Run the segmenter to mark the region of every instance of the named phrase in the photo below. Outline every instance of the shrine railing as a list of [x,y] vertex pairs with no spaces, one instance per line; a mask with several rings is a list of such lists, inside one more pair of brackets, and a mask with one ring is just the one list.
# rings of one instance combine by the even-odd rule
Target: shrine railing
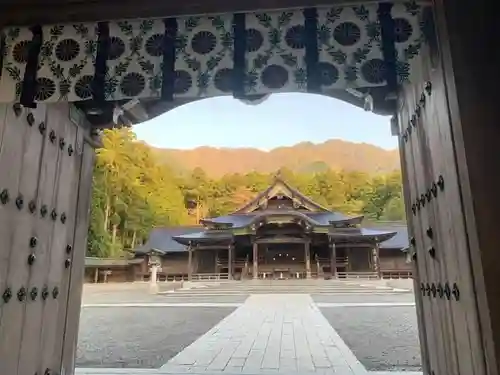
[[164,275],[159,275],[159,281],[173,282],[178,281],[187,281],[188,279],[188,275],[186,274],[182,274],[184,275],[170,275],[162,276]]
[[191,280],[194,281],[198,281],[217,280],[226,280],[230,279],[228,273],[200,273],[196,274],[193,274]]
[[408,270],[402,271],[403,270],[387,271],[382,270],[381,273],[383,279],[412,279],[412,271]]
[[[244,267],[247,262],[245,258],[235,258],[237,259],[233,259],[233,266],[238,267]],[[216,265],[220,267],[227,267],[228,263],[228,259],[220,258],[219,257],[216,261]],[[250,264],[250,262],[247,263]]]
[[[306,272],[302,271],[290,271],[292,272],[283,273],[283,278],[294,279],[305,279],[306,277]],[[268,272],[258,272],[258,278],[261,279],[273,279],[280,278],[279,271],[278,273],[272,272],[266,271]]]
[[375,272],[337,272],[336,274],[337,278],[342,279],[377,279],[379,278],[377,273]]
[[[348,263],[348,256],[337,256],[336,258],[336,262],[337,266],[339,265],[343,265]],[[319,257],[318,260],[320,264],[320,265],[325,266],[325,265],[329,266],[330,264],[330,259],[328,258]]]

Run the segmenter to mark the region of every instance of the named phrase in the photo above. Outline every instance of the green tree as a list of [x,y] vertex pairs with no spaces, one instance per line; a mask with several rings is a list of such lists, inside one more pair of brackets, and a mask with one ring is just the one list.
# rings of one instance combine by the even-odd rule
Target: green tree
[[103,147],[97,151],[96,165],[94,170],[91,215],[88,240],[88,256],[109,257],[123,256],[128,251],[144,241],[152,227],[158,225],[176,225],[185,223],[188,219],[182,193],[171,170],[158,160],[147,145],[137,141],[133,132],[127,128],[105,131],[103,135]]
[[405,221],[405,207],[404,202],[401,195],[393,197],[391,200],[389,200],[384,209],[383,214],[381,218],[382,220],[391,221]]
[[[276,174],[253,172],[245,174],[229,174],[213,180],[202,168],[196,168],[189,173],[180,174],[158,158],[159,153],[144,143],[138,141],[131,129],[124,128],[116,130],[106,130],[103,135],[103,148],[98,150],[93,178],[92,201],[87,254],[91,256],[104,257],[124,256],[146,240],[149,233],[153,227],[198,223],[202,217],[213,217],[229,214],[243,206],[257,194],[267,188]],[[401,188],[401,176],[399,172],[373,176],[358,172],[334,171],[319,162],[301,172],[295,172],[287,168],[280,168],[279,176],[302,193],[329,209],[352,215],[362,214],[373,220],[404,220],[405,214]]]

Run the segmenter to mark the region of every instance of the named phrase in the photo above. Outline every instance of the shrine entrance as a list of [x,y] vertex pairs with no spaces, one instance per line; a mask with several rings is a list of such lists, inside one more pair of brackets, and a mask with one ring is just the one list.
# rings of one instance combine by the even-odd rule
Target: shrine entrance
[[295,1],[283,0],[232,5],[217,1],[160,4],[147,0],[134,5],[105,0],[91,2],[59,0],[33,3],[26,1],[9,1],[1,8],[0,102],[0,361],[2,373],[25,375],[40,374],[73,374],[81,297],[94,149],[99,145],[97,128],[136,124],[195,99],[224,94],[254,103],[275,92],[311,92],[336,97],[376,113],[392,115],[392,130],[399,138],[413,265],[424,374],[494,375],[499,373],[500,347],[500,300],[497,287],[500,265],[498,261],[500,188],[498,139],[500,135],[497,89],[499,77],[496,51],[497,19],[484,1],[382,2]]
[[307,266],[305,248],[304,243],[265,243],[263,242],[259,244],[260,252],[263,256],[259,260],[259,273],[265,278],[269,278],[281,280],[288,279],[301,279],[306,278]]

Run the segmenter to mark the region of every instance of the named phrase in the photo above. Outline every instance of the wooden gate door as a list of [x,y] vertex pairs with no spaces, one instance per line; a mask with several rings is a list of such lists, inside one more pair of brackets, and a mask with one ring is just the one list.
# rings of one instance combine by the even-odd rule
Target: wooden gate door
[[[471,259],[471,249],[466,224],[465,205],[471,203],[463,193],[463,180],[460,175],[461,166],[457,161],[457,154],[464,153],[463,145],[456,142],[456,125],[450,115],[450,104],[459,92],[450,90],[450,82],[452,62],[438,47],[449,48],[447,30],[453,23],[444,18],[444,6],[438,1],[434,12],[437,16],[433,25],[439,38],[433,39],[419,57],[420,63],[414,74],[415,84],[404,86],[400,94],[398,118],[400,137],[400,149],[409,226],[415,271],[415,286],[423,361],[425,373],[434,375],[447,374],[476,374],[480,375],[496,373],[488,364],[489,359],[494,362],[494,357],[487,358],[484,335],[487,325],[482,326],[477,302],[480,291],[476,290],[477,280],[484,275],[474,274]],[[466,7],[460,16],[465,19]]]
[[68,103],[46,105],[40,104],[33,110],[5,104],[0,105],[0,373],[5,374],[31,375],[36,374],[59,374],[63,360],[71,367],[74,353],[80,305],[93,159],[93,151],[84,141],[87,130],[71,121]]

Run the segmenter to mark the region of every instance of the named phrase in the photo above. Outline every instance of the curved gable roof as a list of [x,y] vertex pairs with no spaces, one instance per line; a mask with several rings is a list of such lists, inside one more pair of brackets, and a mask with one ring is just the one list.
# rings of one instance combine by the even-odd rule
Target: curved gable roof
[[262,199],[267,199],[267,200],[280,194],[291,199],[297,199],[303,203],[310,211],[328,212],[328,209],[315,202],[310,198],[306,196],[291,186],[278,176],[276,176],[273,183],[265,190],[257,195],[256,197],[241,208],[234,212],[233,214],[249,213],[258,208]]
[[[231,214],[213,218],[207,218],[200,220],[200,224],[215,225],[219,224],[231,228],[242,228],[250,225],[262,218],[269,216],[276,216],[285,215],[301,217],[313,225],[320,226],[328,226],[337,223],[360,224],[364,217],[363,215],[351,217],[339,212],[333,212],[315,202],[288,184],[278,176],[276,176],[273,183],[267,189],[260,193],[253,199],[244,206]],[[283,209],[279,210],[266,209],[259,211],[256,210],[261,206],[263,200],[267,200],[280,195],[285,196],[295,201],[300,202],[300,205],[305,206],[306,210]]]

